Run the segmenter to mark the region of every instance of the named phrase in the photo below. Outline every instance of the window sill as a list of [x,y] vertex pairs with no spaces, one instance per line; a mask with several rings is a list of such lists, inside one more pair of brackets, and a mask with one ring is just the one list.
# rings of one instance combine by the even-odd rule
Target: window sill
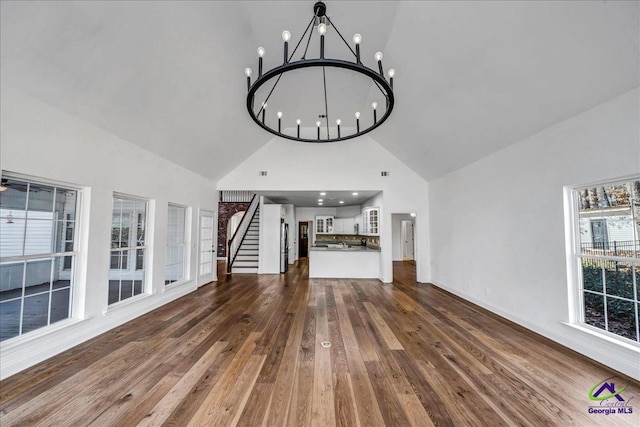
[[589,335],[631,351],[640,354],[640,344],[637,344],[632,341],[627,341],[623,339],[619,339],[616,337],[600,331],[596,329],[582,324],[577,323],[573,323],[561,322],[565,325],[569,327],[579,331],[585,334]]
[[110,305],[103,311],[103,315],[107,315],[109,313],[143,300],[152,296],[152,294],[146,293],[141,294],[137,295],[118,302]]
[[2,352],[11,350],[13,348],[21,346],[49,335],[86,321],[93,317],[88,317],[83,319],[72,318],[53,323],[53,324],[19,336],[7,340],[1,343],[0,345]]
[[191,283],[191,280],[189,279],[183,279],[169,284],[165,284],[164,289],[163,287],[163,292],[180,286],[186,284]]

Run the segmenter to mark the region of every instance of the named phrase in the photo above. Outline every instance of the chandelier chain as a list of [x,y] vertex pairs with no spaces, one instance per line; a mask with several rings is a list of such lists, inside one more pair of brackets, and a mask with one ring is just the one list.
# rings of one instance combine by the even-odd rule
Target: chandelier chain
[[357,54],[355,52],[351,47],[349,44],[342,35],[336,26],[331,20],[328,15],[326,17],[329,23],[331,24],[347,47],[352,53],[354,56],[355,57],[357,58]]
[[330,139],[329,128],[329,120],[328,109],[327,92],[326,77],[325,68],[324,66],[322,67],[323,75],[324,90],[325,106],[325,114],[327,134],[327,139]]
[[[309,23],[306,28],[304,32],[296,45],[296,46],[288,59],[289,62],[292,59],[305,36],[315,19],[315,15]],[[307,46],[305,50],[305,55],[304,53],[305,56],[308,48],[309,42],[307,42]],[[301,58],[304,59],[304,56]],[[312,30],[311,33],[313,32]]]
[[[303,54],[301,59],[304,60],[306,59],[306,55],[308,50],[311,38],[312,38],[313,31],[314,30],[310,31],[309,36],[307,40],[307,42],[304,53]],[[312,19],[312,23],[315,19],[315,14],[313,18]],[[304,39],[304,33],[303,35],[300,40],[302,40],[303,37]]]

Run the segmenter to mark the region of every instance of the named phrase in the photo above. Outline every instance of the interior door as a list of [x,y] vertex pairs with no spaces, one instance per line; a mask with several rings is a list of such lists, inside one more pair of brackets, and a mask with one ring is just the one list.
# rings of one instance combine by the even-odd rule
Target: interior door
[[308,257],[308,251],[309,229],[309,222],[299,222],[298,238],[299,244],[299,258]]
[[209,211],[201,210],[199,221],[199,255],[198,278],[198,287],[212,281],[217,280],[217,270],[216,272],[217,260],[215,254],[214,229],[215,225],[215,214]]
[[402,227],[403,249],[403,260],[415,260],[414,247],[414,225],[412,221],[402,221]]

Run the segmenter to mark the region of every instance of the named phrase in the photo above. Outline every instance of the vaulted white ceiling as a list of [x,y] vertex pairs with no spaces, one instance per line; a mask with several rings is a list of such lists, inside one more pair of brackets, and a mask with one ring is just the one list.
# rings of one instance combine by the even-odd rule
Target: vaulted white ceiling
[[[372,67],[374,51],[383,50],[385,68],[394,67],[398,73],[395,82],[396,106],[391,119],[370,135],[427,180],[436,178],[630,90],[640,85],[639,3],[606,1],[509,2],[327,1],[328,12],[348,41],[355,32],[363,34],[363,60]],[[263,45],[267,51],[265,65],[268,69],[282,60],[280,32],[288,28],[296,41],[311,17],[313,1],[153,2],[1,2],[0,73],[3,84],[9,85],[85,121],[217,181],[273,137],[253,124],[245,109],[246,81],[242,71],[247,65],[256,68],[256,46]],[[293,80],[288,90],[309,96],[314,90]],[[372,96],[371,90],[357,99],[365,109]],[[336,45],[328,39],[328,52]]]

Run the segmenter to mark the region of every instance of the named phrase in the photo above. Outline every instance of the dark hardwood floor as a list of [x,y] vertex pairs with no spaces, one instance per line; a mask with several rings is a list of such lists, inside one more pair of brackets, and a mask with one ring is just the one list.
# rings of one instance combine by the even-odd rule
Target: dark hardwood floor
[[[16,425],[73,426],[197,425],[288,426],[499,426],[638,425],[639,385],[635,381],[621,394],[637,413],[633,415],[589,414],[589,406],[600,406],[587,397],[594,384],[618,374],[577,354],[430,285],[415,283],[415,266],[410,263],[394,263],[394,284],[383,284],[376,280],[308,279],[308,263],[300,261],[284,275],[225,275],[223,267],[218,273],[221,280],[3,381],[0,385],[0,423],[3,427]],[[618,389],[624,378],[616,378]]]

